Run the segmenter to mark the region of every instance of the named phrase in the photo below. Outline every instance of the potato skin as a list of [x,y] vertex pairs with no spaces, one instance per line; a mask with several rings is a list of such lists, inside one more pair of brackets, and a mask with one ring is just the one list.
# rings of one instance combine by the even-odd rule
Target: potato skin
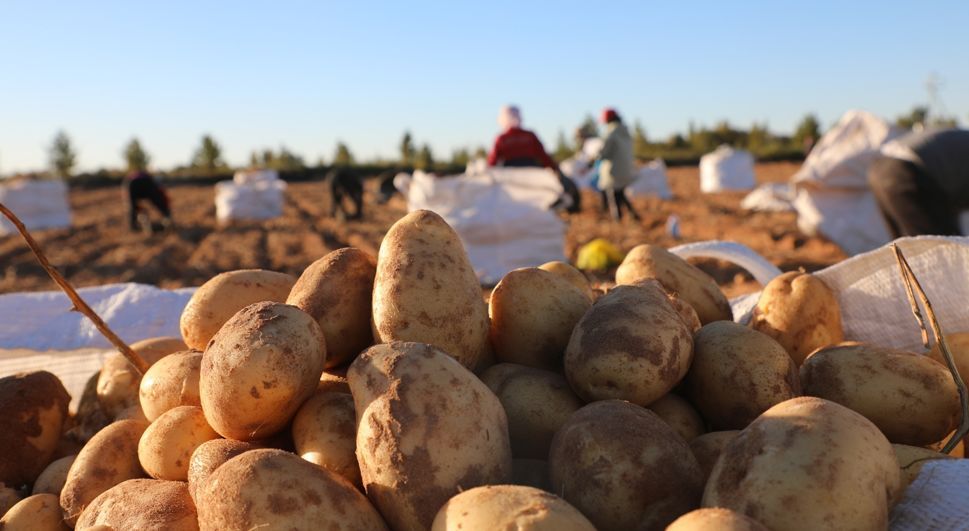
[[743,429],[759,415],[774,405],[799,395],[801,391],[797,367],[782,346],[768,336],[731,321],[718,321],[703,326],[694,337],[694,355],[693,362],[685,379],[687,395],[703,417],[717,430]]
[[616,272],[616,282],[621,285],[630,284],[643,279],[654,278],[660,281],[665,287],[694,308],[702,324],[706,324],[719,320],[733,320],[732,312],[729,302],[713,278],[681,258],[658,246],[647,244],[642,244],[630,250]]
[[566,262],[558,261],[550,261],[539,266],[540,269],[553,273],[565,279],[580,290],[590,301],[594,301],[596,297],[588,280],[584,273]]
[[293,420],[292,433],[296,453],[306,460],[343,477],[358,488],[362,489],[360,471],[355,452],[356,446],[356,416],[354,408],[353,398],[350,393],[319,391],[300,407]]
[[210,279],[197,289],[185,307],[180,317],[180,330],[186,346],[179,350],[189,348],[203,352],[211,339],[232,316],[245,307],[258,302],[268,301],[282,303],[286,300],[296,280],[293,276],[283,273],[257,269],[223,272]]
[[648,408],[670,426],[687,443],[706,432],[703,420],[692,404],[684,398],[673,393],[669,393],[660,399],[650,404]]
[[38,476],[51,461],[67,420],[70,397],[60,380],[54,375],[45,371],[34,371],[0,378],[0,449],[0,483],[16,487],[34,482]]
[[645,406],[659,399],[671,390],[686,374],[693,356],[693,337],[687,326],[676,312],[663,292],[656,287],[634,286],[618,286],[600,298],[577,324],[567,346],[564,361],[565,373],[572,388],[585,401],[621,399]]
[[350,366],[348,378],[353,395],[358,426],[356,450],[364,486],[368,495],[394,529],[428,529],[441,506],[457,492],[481,485],[507,483],[511,478],[511,455],[506,414],[497,396],[458,362],[436,347],[420,343],[395,342],[373,346],[362,353]]
[[833,292],[822,280],[811,274],[798,272],[788,272],[774,278],[764,287],[754,311],[750,325],[754,329],[771,337],[780,343],[799,367],[810,353],[819,348],[840,343],[844,338],[839,303]]
[[931,449],[900,444],[892,444],[900,469],[901,485],[903,490],[915,480],[920,472],[922,467],[927,461],[941,459],[954,459],[957,457],[944,454]]
[[488,485],[467,490],[451,498],[438,512],[431,527],[431,531],[490,531],[498,529],[543,531],[596,531],[591,522],[576,509],[557,496],[535,488],[513,485]]
[[195,500],[198,488],[211,473],[230,459],[247,451],[253,450],[259,447],[251,443],[225,439],[213,439],[198,446],[192,454],[187,475],[187,479],[190,496]]
[[747,516],[727,509],[719,508],[702,508],[690,512],[680,517],[669,526],[665,531],[768,531],[768,529],[758,522]]
[[303,402],[312,395],[319,383],[326,357],[321,329],[314,319],[294,306],[270,302],[261,302],[246,307],[226,322],[204,354],[200,372],[200,390],[202,407],[209,425],[222,436],[244,441],[265,438],[283,429]]
[[470,369],[474,368],[490,349],[488,338],[489,324],[486,306],[482,298],[480,286],[462,243],[452,228],[437,213],[418,209],[398,220],[385,235],[379,250],[372,306],[374,339],[379,342],[414,341],[435,345]]
[[836,402],[862,414],[871,421],[894,443],[922,446],[941,440],[956,427],[960,409],[958,393],[951,375],[944,366],[927,357],[901,351],[860,344],[852,344],[821,349],[811,355],[800,368],[800,378],[806,395],[815,396]]
[[285,303],[298,307],[317,320],[324,335],[327,353],[326,368],[336,367],[348,363],[363,350],[374,343],[371,323],[373,287],[376,273],[376,260],[366,252],[355,248],[343,248],[332,252],[309,265],[296,282]]
[[186,481],[190,459],[196,448],[204,442],[218,438],[218,434],[207,424],[201,408],[194,406],[180,406],[165,412],[150,425],[139,440],[138,457],[143,469],[153,478],[174,481]]
[[22,500],[9,509],[0,519],[0,530],[21,531],[67,531],[71,529],[64,523],[58,497],[52,494],[46,493],[42,494],[35,494]]
[[99,525],[107,525],[116,530],[133,529],[148,531],[195,531],[199,529],[196,510],[184,482],[143,479],[131,479],[118,484],[95,498],[79,517],[76,528],[80,530]]
[[724,447],[737,436],[741,432],[738,430],[728,430],[711,432],[699,436],[689,442],[690,449],[696,458],[703,472],[704,484],[709,477],[712,470]]
[[159,360],[146,371],[139,386],[139,401],[142,412],[148,421],[153,421],[166,411],[179,406],[200,406],[199,381],[202,353],[195,351],[181,351],[169,355]]
[[[97,394],[98,400],[109,419],[113,420],[122,411],[130,407],[139,405],[139,388],[142,376],[132,364],[120,353],[115,353],[105,360],[98,378],[97,387]],[[135,342],[129,346],[144,359],[150,366],[164,357],[175,352],[183,351],[188,348],[181,339],[172,337],[158,337]]]
[[37,478],[33,485],[32,494],[53,494],[59,496],[64,486],[68,472],[73,463],[77,455],[68,455],[52,462],[45,468]]
[[583,513],[601,531],[639,529],[662,529],[682,514],[698,507],[703,487],[701,469],[686,443],[663,420],[647,409],[621,400],[606,400],[592,403],[577,411],[555,436],[550,453],[549,464],[553,492],[563,493],[564,498]]
[[766,411],[725,446],[706,485],[703,500],[703,507],[722,507],[743,513],[773,530],[861,529],[887,529],[888,509],[900,492],[899,468],[889,442],[872,423],[859,414],[833,402],[813,397],[798,397],[779,404]]

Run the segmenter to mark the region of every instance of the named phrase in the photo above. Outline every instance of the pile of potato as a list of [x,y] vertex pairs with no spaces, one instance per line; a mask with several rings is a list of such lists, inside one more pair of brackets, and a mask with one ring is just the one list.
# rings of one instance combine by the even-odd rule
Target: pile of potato
[[786,273],[766,286],[749,327],[734,323],[729,303],[710,276],[661,248],[644,244],[631,251],[616,273],[617,286],[603,293],[591,287],[582,273],[560,262],[510,272],[485,301],[470,262],[455,232],[434,212],[416,211],[399,220],[385,237],[376,258],[352,247],[335,251],[309,266],[300,278],[257,269],[219,274],[196,291],[181,317],[181,338],[153,338],[131,345],[152,367],[142,376],[118,353],[91,379],[75,415],[68,414],[69,396],[55,376],[42,371],[0,379],[0,471],[0,529],[137,529],[530,530],[874,529],[887,527],[889,511],[925,460],[947,458],[933,449],[955,429],[960,406],[952,375],[932,357],[844,342],[836,296],[809,273]]

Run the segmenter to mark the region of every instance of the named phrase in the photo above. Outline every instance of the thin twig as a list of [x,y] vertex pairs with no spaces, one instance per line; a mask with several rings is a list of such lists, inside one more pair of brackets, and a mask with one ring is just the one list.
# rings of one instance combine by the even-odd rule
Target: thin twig
[[18,217],[4,205],[0,202],[0,212],[12,222],[42,266],[49,275],[66,294],[73,304],[72,311],[77,311],[90,319],[99,332],[120,351],[141,375],[149,368],[148,363],[113,332],[108,326],[97,314],[80,296],[76,291],[48,260],[38,244],[29,233],[24,225]]
[[913,271],[898,246],[893,242],[892,248],[899,266],[907,291],[912,308],[923,334],[923,341],[928,348],[926,328],[917,304],[911,293],[913,287],[924,307],[932,329],[949,370],[952,375],[958,390],[961,409],[961,420],[958,428],[940,452],[947,454],[969,433],[969,392],[956,366],[955,362],[933,308]]

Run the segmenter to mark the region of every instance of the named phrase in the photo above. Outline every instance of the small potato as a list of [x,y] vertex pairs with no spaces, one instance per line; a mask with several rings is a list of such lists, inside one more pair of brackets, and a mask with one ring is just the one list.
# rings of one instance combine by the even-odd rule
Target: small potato
[[567,263],[559,261],[550,261],[538,267],[541,269],[553,273],[565,279],[580,290],[590,301],[594,301],[596,297],[586,276],[576,268]]
[[733,320],[732,313],[729,302],[712,277],[677,256],[658,246],[644,244],[635,247],[628,253],[616,272],[616,284],[630,284],[643,279],[654,278],[660,281],[665,287],[694,308],[702,324],[706,324],[719,320]]
[[549,470],[547,460],[531,459],[513,459],[512,468],[512,477],[511,484],[527,486],[547,491],[552,489],[549,477]]
[[143,469],[153,478],[175,481],[186,481],[191,457],[196,448],[204,442],[218,438],[218,434],[207,424],[201,408],[194,406],[179,406],[165,412],[148,427],[140,439],[138,447],[138,457]]
[[230,318],[245,307],[258,302],[268,301],[281,303],[286,300],[296,280],[293,276],[277,272],[255,269],[223,272],[207,281],[196,290],[184,309],[180,317],[180,330],[186,346],[177,350],[190,349],[204,351],[211,339]]
[[348,393],[319,391],[302,405],[293,419],[292,432],[296,453],[306,460],[343,477],[362,490],[361,476],[355,453],[356,445],[356,415],[352,396]]
[[76,455],[69,455],[56,460],[49,464],[37,478],[33,485],[32,494],[53,494],[59,496],[64,486],[68,472],[76,458]]
[[725,431],[719,431],[703,434],[689,442],[690,449],[696,458],[703,472],[704,484],[709,477],[712,470],[724,447],[737,436],[741,432],[738,430],[729,430]]
[[553,436],[576,410],[582,407],[583,403],[574,393],[563,376],[557,373],[509,363],[503,363],[491,367],[481,375],[481,379],[497,396],[507,415],[512,454],[516,458],[546,459]]
[[0,483],[15,486],[32,483],[52,460],[68,417],[68,407],[70,397],[60,380],[54,375],[45,371],[34,371],[0,378],[0,467]]
[[363,350],[374,343],[371,323],[373,287],[376,270],[376,260],[366,252],[355,248],[343,248],[332,252],[308,266],[293,286],[286,303],[298,307],[317,320],[324,335],[327,354],[326,368],[336,367],[348,363]]
[[98,525],[105,525],[117,530],[162,531],[197,531],[199,527],[195,506],[189,496],[187,487],[184,482],[143,479],[132,479],[121,483],[106,491],[93,500],[80,516],[76,526],[78,530],[86,529]]
[[247,441],[268,437],[283,429],[303,402],[313,394],[319,383],[326,357],[323,335],[317,322],[306,313],[293,306],[270,302],[262,302],[246,307],[226,322],[204,354],[200,371],[200,391],[202,407],[209,425],[224,437]]
[[719,321],[703,326],[694,337],[694,359],[685,380],[687,395],[703,417],[716,429],[740,429],[745,427],[759,415],[774,405],[799,395],[801,390],[796,366],[781,345],[766,335],[730,321]]
[[182,351],[166,356],[150,367],[141,380],[139,392],[140,406],[147,420],[153,421],[166,411],[178,406],[201,406],[201,400],[199,394],[199,378],[202,356],[202,352],[190,351]]
[[[120,353],[115,353],[106,359],[103,365],[98,379],[97,390],[97,396],[105,413],[113,420],[123,410],[139,404],[139,387],[142,377],[134,366]],[[139,341],[129,346],[151,366],[167,355],[188,349],[180,338],[161,337]]]
[[946,459],[955,459],[956,457],[948,455],[929,449],[920,447],[898,444],[892,444],[899,465],[901,477],[901,485],[903,490],[915,480],[920,472],[924,463],[931,460]]
[[951,375],[944,366],[927,357],[906,352],[860,344],[852,344],[821,349],[810,356],[800,368],[800,377],[805,395],[815,396],[836,402],[862,414],[876,425],[892,443],[923,446],[940,440],[955,428],[960,410],[958,393]]
[[819,348],[839,343],[844,339],[839,302],[831,290],[820,278],[807,273],[789,272],[776,277],[765,286],[754,310],[751,325],[753,329],[768,335],[780,343],[799,367],[810,353]]
[[474,488],[458,494],[450,499],[438,512],[431,527],[431,531],[489,531],[501,529],[510,530],[526,529],[536,531],[595,531],[595,527],[585,516],[558,496],[535,488],[515,485],[489,485]]
[[669,526],[665,531],[769,531],[766,527],[748,516],[724,508],[705,508],[692,511],[680,517]]
[[70,529],[63,520],[61,509],[57,495],[51,494],[36,494],[20,501],[6,512],[0,520],[0,530],[21,531],[66,531]]
[[187,477],[189,492],[192,498],[196,499],[198,488],[217,468],[232,458],[244,452],[256,449],[259,447],[251,443],[236,441],[229,439],[214,439],[203,443],[196,448],[191,457]]
[[685,399],[673,393],[668,394],[651,404],[647,407],[656,414],[665,422],[673,428],[676,433],[682,437],[684,441],[688,443],[705,432],[704,422],[693,406]]

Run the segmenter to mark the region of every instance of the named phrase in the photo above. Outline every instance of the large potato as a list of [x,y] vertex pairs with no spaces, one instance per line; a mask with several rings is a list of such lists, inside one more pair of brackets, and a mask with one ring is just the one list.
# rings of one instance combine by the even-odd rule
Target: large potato
[[200,374],[200,390],[202,407],[209,425],[222,436],[245,441],[268,437],[284,428],[301,404],[312,395],[319,383],[326,357],[322,332],[314,319],[294,306],[270,302],[261,302],[246,307],[226,322],[204,354]]
[[191,457],[187,477],[189,492],[192,498],[196,500],[196,494],[199,487],[217,468],[232,458],[247,451],[259,448],[251,443],[236,441],[229,439],[214,439],[203,443],[196,448]]
[[34,494],[22,500],[8,510],[0,520],[0,530],[9,531],[66,531],[70,529],[63,521],[61,509],[56,494]]
[[480,286],[462,243],[452,228],[437,213],[418,209],[398,220],[385,235],[379,250],[372,305],[374,337],[378,342],[415,341],[434,345],[461,362],[466,368],[474,368],[490,349],[488,339],[489,324],[486,306],[482,298]]
[[768,531],[768,529],[758,522],[747,516],[727,509],[719,508],[702,508],[690,512],[680,517],[669,526],[665,531]]
[[535,488],[513,485],[488,485],[467,490],[451,498],[438,512],[431,527],[431,531],[482,531],[505,530],[555,531],[596,531],[591,522],[577,510],[559,497]]
[[182,351],[166,356],[150,367],[141,380],[139,391],[139,398],[141,409],[147,420],[153,421],[166,411],[179,406],[201,406],[199,391],[199,377],[202,358],[202,353],[194,351]]
[[590,299],[563,277],[537,268],[521,268],[509,272],[495,287],[490,297],[489,314],[491,320],[490,335],[496,356],[499,361],[552,370],[561,369],[563,354],[573,329],[591,305]]
[[580,290],[591,302],[596,298],[591,286],[585,274],[569,264],[561,261],[550,261],[539,266],[540,269],[553,273],[565,279]]
[[35,371],[0,378],[0,465],[0,483],[18,487],[26,483],[32,483],[51,461],[68,418],[68,406],[71,398],[58,378],[47,371]]
[[550,453],[549,464],[553,492],[559,493],[593,522],[600,531],[640,529],[662,529],[679,516],[698,507],[703,488],[702,475],[699,465],[685,442],[661,419],[649,410],[624,401],[609,400],[591,403],[577,411],[555,436]]
[[852,344],[822,349],[811,355],[800,368],[800,377],[805,395],[815,396],[836,402],[860,413],[870,420],[894,443],[922,446],[939,441],[955,428],[960,410],[958,393],[951,375],[944,366],[927,357],[906,352],[860,344]]
[[685,399],[673,393],[669,393],[660,399],[650,404],[648,408],[674,429],[676,433],[682,437],[684,441],[688,443],[705,432],[705,428],[703,420],[692,405]]
[[422,343],[396,342],[374,346],[364,351],[350,366],[348,377],[354,400],[358,426],[356,451],[364,486],[368,495],[394,529],[426,529],[430,526],[439,508],[454,494],[480,485],[506,483],[511,479],[511,455],[506,414],[497,397],[479,380],[459,363],[438,348]]
[[191,457],[196,448],[204,442],[218,438],[218,434],[207,424],[201,408],[194,406],[179,406],[165,412],[148,427],[140,439],[138,449],[138,457],[143,469],[153,478],[176,481],[186,481]]
[[697,437],[689,442],[690,449],[696,458],[703,472],[704,484],[709,477],[712,470],[724,447],[741,432],[738,430],[728,430],[726,431],[717,431],[704,434]]
[[292,288],[286,303],[298,307],[317,320],[324,335],[327,354],[326,368],[335,367],[349,362],[360,352],[374,343],[371,322],[371,305],[376,267],[376,260],[364,251],[354,248],[344,248],[332,252],[308,266]]
[[99,525],[105,525],[117,530],[162,531],[195,531],[199,529],[196,510],[184,482],[143,479],[132,479],[123,482],[102,493],[83,511],[78,520],[76,528],[80,530]]
[[587,401],[617,398],[645,406],[667,394],[685,375],[690,365],[693,352],[693,337],[688,327],[673,308],[665,294],[659,288],[646,286],[619,286],[600,298],[576,325],[568,344],[564,360],[565,372],[569,382],[578,395]]
[[195,291],[180,316],[180,330],[185,343],[189,348],[203,352],[211,339],[230,318],[245,307],[258,302],[268,301],[282,303],[286,300],[296,280],[292,275],[264,270],[253,269],[251,270],[239,270],[221,273],[207,281]]
[[49,464],[37,478],[32,487],[32,494],[54,494],[59,496],[65,484],[67,475],[77,455],[69,455],[56,460]]
[[833,292],[823,281],[811,274],[798,272],[788,272],[774,278],[764,287],[753,313],[751,327],[773,338],[781,344],[799,366],[813,350],[840,342],[844,339],[839,304]]
[[917,477],[920,472],[923,465],[928,461],[942,459],[955,459],[956,457],[948,455],[929,449],[920,447],[898,444],[892,444],[900,469],[902,490],[907,488]]
[[899,470],[891,445],[873,424],[859,414],[833,402],[813,397],[799,397],[781,403],[763,413],[724,448],[707,483],[703,499],[703,507],[724,507],[747,515],[773,530],[868,529],[887,529],[888,509],[900,493]]
[[200,529],[217,531],[236,529],[248,530],[263,527],[277,529],[302,529],[378,531],[387,529],[380,515],[367,499],[348,482],[338,475],[310,463],[293,454],[274,449],[259,449],[246,452],[231,459],[215,470],[196,492]]
[[643,279],[654,278],[660,281],[665,287],[694,308],[702,324],[706,324],[719,320],[732,320],[732,313],[729,302],[712,277],[679,257],[658,246],[646,244],[642,244],[630,250],[616,272],[616,284],[630,284]]
[[348,393],[319,391],[301,406],[293,420],[292,433],[296,453],[306,460],[341,476],[359,488],[362,488],[360,473],[355,454],[356,442],[356,416],[354,408],[353,397]]
[[[122,411],[130,407],[139,405],[139,387],[142,376],[132,364],[120,353],[116,352],[106,359],[99,375],[97,386],[97,397],[108,418],[113,420]],[[136,342],[130,345],[131,349],[141,356],[150,366],[169,354],[186,350],[185,342],[178,338],[168,337],[159,337]]]
[[562,374],[509,363],[502,363],[489,368],[481,375],[481,379],[497,396],[507,415],[509,433],[513,457],[520,458],[547,459],[549,448],[556,432],[583,403],[573,392]]
[[66,521],[72,526],[85,507],[95,498],[105,491],[126,480],[145,477],[138,458],[138,442],[149,424],[134,420],[123,420],[112,423],[93,436],[78,454],[68,473],[60,498],[60,504],[64,511]]
[[687,394],[704,418],[717,430],[742,429],[771,406],[799,395],[801,390],[797,367],[781,345],[766,335],[730,321],[717,321],[703,326],[694,337],[694,353],[693,362],[685,379]]

